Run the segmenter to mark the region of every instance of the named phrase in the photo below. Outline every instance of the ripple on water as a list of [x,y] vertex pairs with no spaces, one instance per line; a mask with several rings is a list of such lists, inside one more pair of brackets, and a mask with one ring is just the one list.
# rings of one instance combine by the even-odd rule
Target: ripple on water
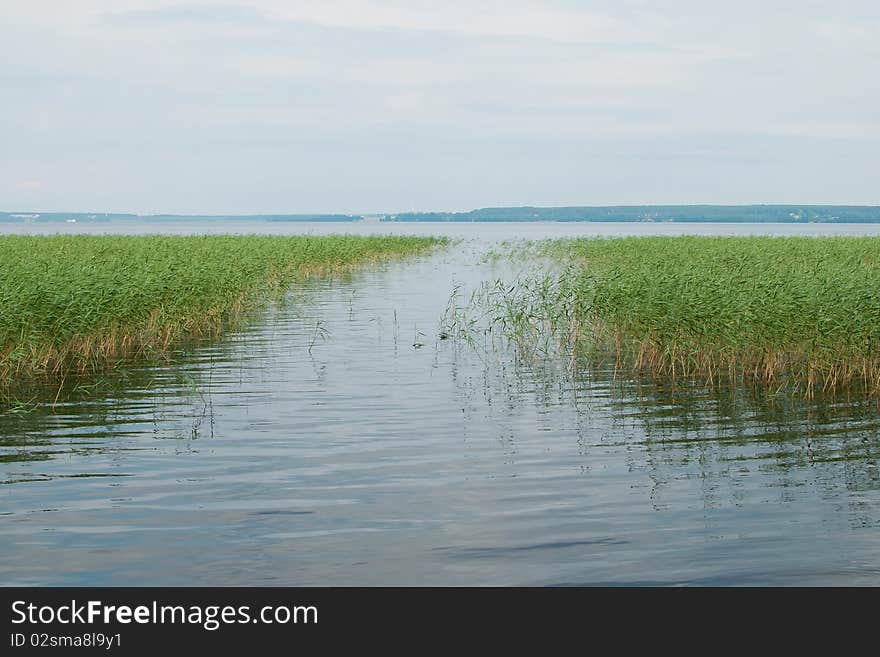
[[874,403],[763,397],[748,389],[715,390],[662,386],[599,367],[571,375],[559,364],[521,362],[502,350],[486,357],[439,335],[439,319],[455,284],[470,288],[510,271],[474,257],[478,245],[293,288],[289,301],[220,340],[203,342],[165,362],[122,369],[102,382],[51,393],[27,412],[0,416],[0,581],[5,584],[727,584],[877,584],[880,511],[880,413]]

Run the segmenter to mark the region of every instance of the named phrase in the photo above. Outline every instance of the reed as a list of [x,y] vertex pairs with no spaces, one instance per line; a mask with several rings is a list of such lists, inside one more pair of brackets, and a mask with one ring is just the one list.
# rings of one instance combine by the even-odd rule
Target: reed
[[218,332],[231,321],[287,289],[297,279],[347,270],[355,266],[417,254],[442,243],[443,239],[388,236],[361,237],[349,236],[302,237],[232,236],[4,236],[0,238],[0,387],[36,375],[63,377],[69,372],[95,372],[124,358],[165,353],[182,338]]
[[[689,236],[559,240],[541,244],[538,253],[562,270],[508,286],[506,294],[494,293],[495,316],[516,327],[514,334],[550,332],[574,352],[609,353],[623,365],[660,376],[701,378],[711,383],[721,378],[756,381],[772,387],[797,387],[809,395],[858,385],[873,395],[880,395],[880,237],[701,237]],[[516,310],[527,319],[516,322]]]

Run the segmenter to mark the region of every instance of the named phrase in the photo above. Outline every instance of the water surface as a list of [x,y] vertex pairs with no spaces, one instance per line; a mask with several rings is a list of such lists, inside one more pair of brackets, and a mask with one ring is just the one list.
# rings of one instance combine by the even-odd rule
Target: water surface
[[[554,224],[312,224],[192,223],[139,226],[139,232],[379,232],[452,235],[466,238],[446,251],[293,288],[285,305],[258,314],[245,328],[216,341],[192,345],[165,363],[132,366],[101,381],[73,382],[60,391],[40,393],[0,416],[0,583],[70,585],[281,585],[880,584],[880,412],[875,402],[770,397],[752,389],[714,390],[659,385],[604,368],[570,373],[562,362],[521,360],[505,349],[479,351],[440,336],[440,318],[454,288],[472,289],[485,280],[515,276],[527,263],[481,262],[481,255],[498,240],[593,234],[762,233],[785,234],[875,234],[880,228],[866,225]],[[133,232],[125,225],[30,225],[30,230]]]

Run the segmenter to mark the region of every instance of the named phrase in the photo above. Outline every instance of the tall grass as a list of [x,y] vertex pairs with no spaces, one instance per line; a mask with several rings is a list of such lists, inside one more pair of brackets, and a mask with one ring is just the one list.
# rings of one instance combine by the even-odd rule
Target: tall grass
[[692,237],[688,236],[561,240],[544,243],[540,254],[568,267],[562,273],[550,274],[513,286],[518,291],[495,296],[495,306],[509,309],[500,315],[514,318],[512,298],[518,295],[520,311],[531,317],[525,324],[534,327],[538,319],[575,351],[612,352],[619,362],[658,375],[702,377],[711,383],[720,377],[755,380],[773,386],[795,386],[811,394],[858,384],[874,395],[880,394],[880,238],[740,237]]
[[63,375],[69,371],[95,371],[125,356],[165,352],[181,337],[219,331],[224,324],[302,277],[338,271],[362,264],[415,254],[442,243],[441,239],[388,236],[363,237],[163,236],[0,236],[0,385],[37,374]]

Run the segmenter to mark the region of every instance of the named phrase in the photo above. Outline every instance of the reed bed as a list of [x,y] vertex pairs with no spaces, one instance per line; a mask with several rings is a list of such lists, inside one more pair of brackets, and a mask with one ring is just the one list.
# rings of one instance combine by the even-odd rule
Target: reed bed
[[440,244],[443,239],[388,236],[277,237],[273,236],[4,236],[0,238],[0,387],[36,375],[64,376],[69,372],[95,372],[126,357],[164,354],[182,338],[214,333],[303,277],[340,272],[359,265],[417,254]]
[[573,353],[612,354],[619,364],[660,376],[703,378],[709,384],[723,378],[759,382],[772,387],[796,387],[811,395],[859,386],[872,395],[880,395],[880,237],[695,237],[690,236],[560,240],[542,243],[536,252],[565,270],[489,290],[494,317],[520,337],[552,334]]

